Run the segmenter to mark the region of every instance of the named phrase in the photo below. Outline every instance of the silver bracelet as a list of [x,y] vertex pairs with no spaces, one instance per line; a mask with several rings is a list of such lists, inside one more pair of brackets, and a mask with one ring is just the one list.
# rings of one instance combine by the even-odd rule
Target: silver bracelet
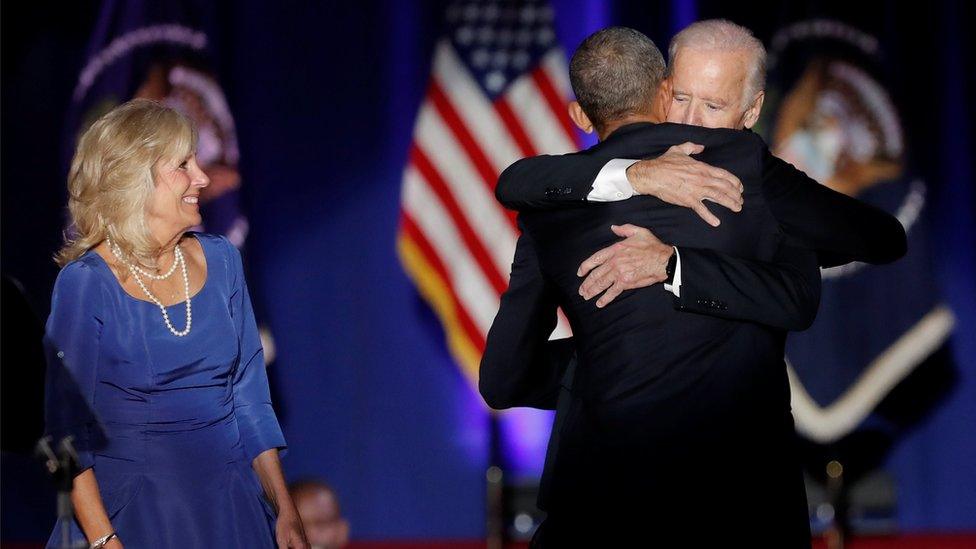
[[117,533],[113,532],[95,540],[90,546],[90,549],[102,549],[107,543],[113,539],[117,539],[118,537]]

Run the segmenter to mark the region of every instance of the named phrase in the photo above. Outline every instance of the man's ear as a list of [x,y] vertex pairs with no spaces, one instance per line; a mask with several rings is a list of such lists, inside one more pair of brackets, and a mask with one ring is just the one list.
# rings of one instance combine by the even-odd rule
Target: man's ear
[[568,106],[568,113],[570,118],[579,129],[588,134],[592,133],[594,130],[594,126],[577,101],[571,101]]
[[758,120],[764,100],[764,91],[757,93],[753,102],[745,112],[743,118],[743,124],[745,128],[750,129],[755,125]]
[[661,82],[654,100],[654,104],[652,112],[658,122],[665,122],[670,108],[673,92],[672,84],[670,78],[664,78]]

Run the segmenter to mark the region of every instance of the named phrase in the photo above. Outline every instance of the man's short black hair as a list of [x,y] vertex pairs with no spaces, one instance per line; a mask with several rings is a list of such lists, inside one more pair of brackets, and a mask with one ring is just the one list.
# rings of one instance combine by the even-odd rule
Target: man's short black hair
[[653,99],[665,74],[665,63],[662,53],[647,36],[636,30],[625,27],[610,27],[596,32],[585,39],[574,53],[570,63],[570,78],[578,103],[599,132],[610,122],[629,115],[650,112]]

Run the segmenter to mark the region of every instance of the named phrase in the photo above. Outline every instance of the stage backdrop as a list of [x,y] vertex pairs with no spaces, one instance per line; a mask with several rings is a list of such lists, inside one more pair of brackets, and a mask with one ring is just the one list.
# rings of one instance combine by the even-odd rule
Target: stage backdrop
[[[445,29],[446,2],[339,2],[285,5],[228,1],[190,3],[188,12],[210,37],[208,57],[225,94],[236,124],[243,205],[250,225],[246,255],[251,285],[261,313],[276,338],[277,361],[269,368],[279,414],[291,447],[284,461],[289,478],[321,477],[336,485],[356,539],[472,539],[484,535],[484,472],[489,460],[489,415],[449,350],[441,324],[405,273],[396,253],[402,180],[437,41]],[[955,379],[909,428],[899,432],[884,460],[898,488],[898,527],[908,530],[976,529],[976,441],[972,426],[976,420],[976,242],[971,125],[971,35],[962,34],[966,14],[950,0],[928,4],[925,8],[822,2],[728,6],[720,2],[607,2],[553,1],[555,35],[569,53],[587,33],[609,24],[624,24],[645,31],[664,49],[674,29],[695,17],[723,16],[751,26],[765,42],[790,23],[819,17],[843,21],[879,39],[889,63],[884,84],[895,96],[913,172],[927,184],[927,296],[952,313],[954,335],[946,339]],[[53,3],[3,9],[3,247],[3,271],[22,280],[39,317],[45,317],[55,270],[49,258],[58,244],[64,199],[61,149],[64,121],[100,5],[84,3],[67,7]],[[512,473],[525,476],[538,475],[539,457]],[[907,284],[890,290],[891,297],[918,290]]]

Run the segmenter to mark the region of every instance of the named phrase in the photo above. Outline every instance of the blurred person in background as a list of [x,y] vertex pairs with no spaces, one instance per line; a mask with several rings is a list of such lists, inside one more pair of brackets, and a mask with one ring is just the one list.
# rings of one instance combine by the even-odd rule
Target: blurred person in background
[[334,489],[326,483],[316,480],[306,480],[296,482],[290,485],[289,490],[300,515],[311,549],[339,549],[347,546],[349,538],[349,523],[342,515],[338,497]]
[[[48,434],[57,441],[72,435],[81,464],[71,495],[76,517],[69,526],[73,542],[83,541],[94,547],[233,547],[237,548],[308,547],[300,520],[283,478],[278,452],[286,446],[271,403],[262,349],[237,249],[226,238],[187,231],[200,223],[199,194],[211,182],[196,162],[197,131],[187,117],[154,101],[139,99],[128,102],[99,118],[80,138],[68,177],[71,234],[56,258],[62,268],[54,287],[45,340],[48,366],[45,409]],[[47,546],[58,547],[62,523],[58,522]]]

